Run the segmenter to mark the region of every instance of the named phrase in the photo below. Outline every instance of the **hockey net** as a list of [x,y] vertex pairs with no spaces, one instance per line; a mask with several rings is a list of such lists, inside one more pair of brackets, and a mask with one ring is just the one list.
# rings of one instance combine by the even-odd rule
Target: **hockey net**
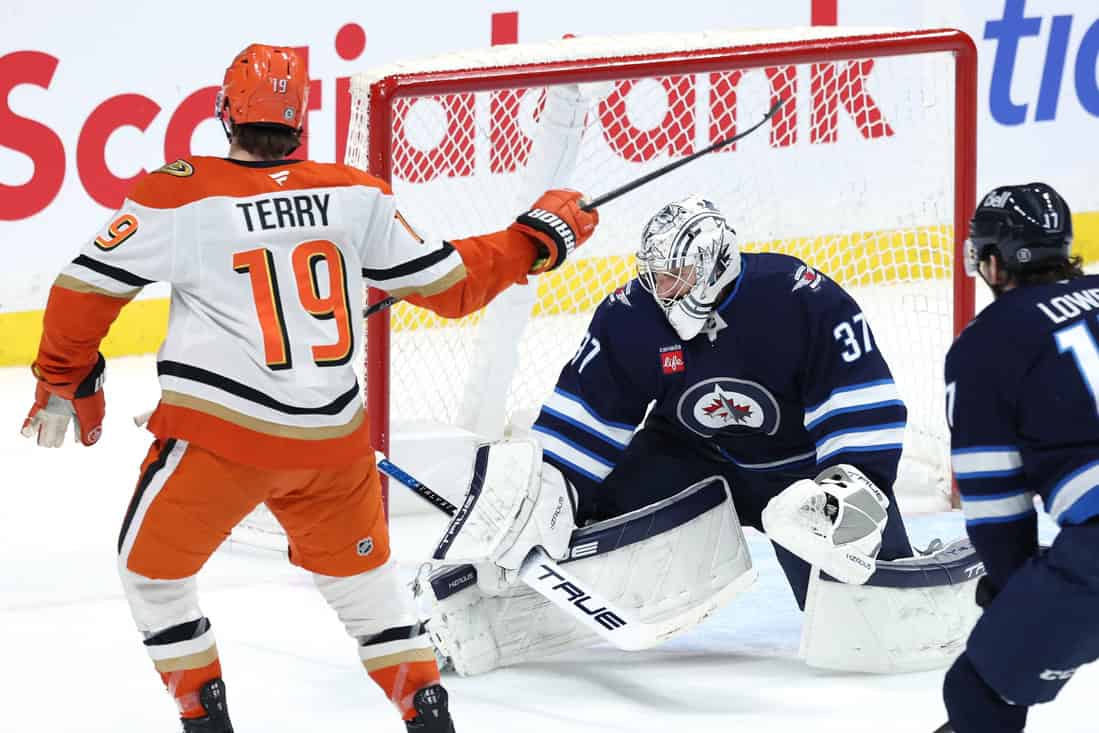
[[810,28],[574,38],[545,43],[502,46],[384,67],[353,78],[347,161],[392,183],[402,215],[420,232],[451,239],[501,229],[548,187],[570,187],[593,197],[751,125],[780,97],[788,101],[757,133],[638,189],[600,209],[601,223],[594,237],[558,270],[507,291],[483,312],[454,322],[402,303],[367,323],[366,391],[376,445],[413,471],[441,481],[437,468],[446,449],[430,442],[453,426],[491,438],[530,424],[563,365],[576,351],[595,306],[636,272],[633,256],[643,224],[665,203],[695,192],[715,202],[737,230],[743,250],[784,252],[801,258],[846,286],[863,308],[910,411],[897,494],[908,510],[946,505],[950,489],[941,364],[954,333],[972,314],[972,288],[956,267],[958,243],[974,199],[975,51],[967,35],[951,30],[901,32]]

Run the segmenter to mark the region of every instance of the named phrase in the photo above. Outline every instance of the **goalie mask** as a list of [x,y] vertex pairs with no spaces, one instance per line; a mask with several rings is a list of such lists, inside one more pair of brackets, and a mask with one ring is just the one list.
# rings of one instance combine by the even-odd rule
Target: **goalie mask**
[[681,338],[689,340],[695,337],[705,325],[725,288],[734,281],[740,271],[740,255],[735,233],[713,203],[699,196],[693,195],[664,206],[644,227],[641,245],[637,254],[638,277],[643,288],[653,296]]

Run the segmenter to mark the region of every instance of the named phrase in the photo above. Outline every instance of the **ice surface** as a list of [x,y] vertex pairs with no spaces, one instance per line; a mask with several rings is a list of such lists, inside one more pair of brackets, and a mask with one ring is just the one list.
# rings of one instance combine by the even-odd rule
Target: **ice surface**
[[[115,574],[115,547],[118,530],[150,438],[130,418],[154,405],[157,392],[152,358],[115,359],[108,368],[108,416],[102,441],[94,448],[37,449],[17,433],[33,394],[33,381],[27,369],[0,369],[0,649],[3,653],[0,731],[108,731],[118,733],[178,730],[175,713],[135,632]],[[604,646],[470,679],[446,678],[458,731],[588,732],[643,731],[682,733],[713,731],[930,733],[944,718],[940,697],[941,672],[878,677],[807,669],[796,657],[800,617],[767,544],[756,534],[748,533],[760,578],[755,588],[694,631],[655,650],[628,654]],[[274,553],[227,545],[213,557],[201,577],[202,606],[216,630],[235,726],[242,733],[403,731],[396,715],[362,671],[354,647],[305,574]],[[1099,666],[1082,669],[1055,703],[1035,709],[1029,733],[1096,731],[1095,706],[1089,695],[1099,687]],[[395,554],[410,568],[439,532],[439,519],[429,515],[398,517],[393,528]],[[959,513],[911,516],[911,532],[919,545],[936,536],[951,538],[963,532]],[[1046,521],[1042,533],[1048,542],[1055,530]]]

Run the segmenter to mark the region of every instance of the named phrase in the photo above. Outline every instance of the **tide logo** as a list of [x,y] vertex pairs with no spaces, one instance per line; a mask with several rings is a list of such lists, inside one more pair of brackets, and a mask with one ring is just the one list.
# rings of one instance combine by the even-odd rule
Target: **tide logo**
[[[1056,116],[1062,83],[1069,57],[1070,34],[1075,18],[1071,15],[1054,15],[1047,24],[1041,16],[1026,16],[1026,0],[1005,0],[1002,17],[988,21],[984,28],[984,39],[994,42],[995,51],[989,93],[990,114],[999,124],[1007,126],[1021,125],[1026,121],[1029,103],[1013,101],[1012,90],[1019,47],[1024,39],[1040,37],[1044,29],[1049,32],[1036,99],[1031,88],[1029,98],[1035,101],[1033,121],[1052,121]],[[1099,57],[1099,17],[1081,34],[1074,64],[1070,65],[1076,96],[1083,109],[1093,116],[1099,116],[1099,79],[1096,74]],[[1016,88],[1016,99],[1023,91]]]

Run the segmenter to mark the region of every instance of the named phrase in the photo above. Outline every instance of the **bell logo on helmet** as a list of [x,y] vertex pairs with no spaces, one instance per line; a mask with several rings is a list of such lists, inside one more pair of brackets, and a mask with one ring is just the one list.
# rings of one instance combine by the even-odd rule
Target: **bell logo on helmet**
[[982,206],[996,208],[1004,208],[1007,204],[1011,197],[1011,191],[1003,191],[1001,192],[993,192],[987,195],[985,199],[982,203]]

